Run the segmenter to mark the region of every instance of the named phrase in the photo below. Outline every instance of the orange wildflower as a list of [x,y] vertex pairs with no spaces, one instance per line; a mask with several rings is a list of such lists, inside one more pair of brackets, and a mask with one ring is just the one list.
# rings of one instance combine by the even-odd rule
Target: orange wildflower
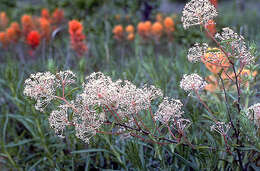
[[40,18],[39,21],[40,23],[41,37],[44,38],[48,41],[50,39],[51,31],[51,26],[49,20],[48,20],[45,18]]
[[116,25],[113,30],[114,38],[118,40],[122,40],[123,38],[124,30],[122,25]]
[[211,93],[215,92],[219,85],[218,86],[218,81],[214,75],[211,75],[205,78],[205,80],[206,80],[208,84],[205,86],[205,90],[211,92]]
[[32,30],[27,36],[27,44],[31,46],[33,50],[34,49],[37,48],[39,46],[41,37],[39,32],[34,30]]
[[157,38],[158,38],[162,35],[163,31],[163,27],[161,23],[159,22],[155,22],[152,26],[151,33],[152,31],[152,35],[156,37]]
[[64,11],[58,8],[56,8],[52,15],[51,19],[51,23],[58,25],[61,24],[64,20]]
[[70,35],[72,35],[76,33],[77,32],[82,32],[83,31],[83,27],[81,23],[79,21],[75,20],[71,20],[69,23],[69,31]]
[[127,40],[131,41],[134,40],[135,36],[135,34],[134,33],[130,33],[129,35],[128,33]]
[[83,27],[81,23],[80,22],[76,20],[73,20],[69,22],[69,26],[70,40],[71,45],[72,49],[76,51],[79,56],[85,55],[83,54],[88,50],[86,45],[84,41],[85,41],[85,35],[81,32],[83,31]]
[[145,39],[149,37],[152,25],[150,21],[145,21],[147,22],[140,22],[137,27],[138,33],[139,35]]
[[175,26],[173,19],[170,17],[166,17],[164,20],[164,27],[167,34],[168,34],[174,31],[175,30],[174,26]]
[[135,29],[133,25],[128,25],[125,30],[126,30],[127,33],[134,33]]
[[0,32],[0,43],[1,43],[3,47],[7,47],[9,42],[5,32]]
[[216,24],[214,20],[209,20],[207,24],[206,23],[205,27],[212,36],[214,36],[216,33]]
[[217,48],[208,48],[208,51],[213,51],[215,52],[210,52],[206,53],[202,59],[203,62],[209,71],[210,71],[214,74],[218,74],[221,71],[222,67],[225,71],[230,65],[230,64],[228,60],[223,52],[221,52],[221,50]]
[[30,15],[26,15],[26,14],[22,16],[21,20],[23,32],[23,33],[26,38],[28,34],[33,30],[34,26],[32,17]]
[[9,20],[5,12],[1,12],[0,15],[0,29],[5,29],[7,27]]
[[13,22],[10,27],[6,30],[6,34],[9,41],[13,43],[17,43],[20,37],[20,34],[21,32],[19,24],[17,22]]
[[215,6],[216,9],[218,5],[218,0],[210,0],[211,3],[213,3],[211,4]]
[[48,9],[44,8],[43,8],[41,12],[41,17],[46,19],[49,20],[50,19],[50,15]]

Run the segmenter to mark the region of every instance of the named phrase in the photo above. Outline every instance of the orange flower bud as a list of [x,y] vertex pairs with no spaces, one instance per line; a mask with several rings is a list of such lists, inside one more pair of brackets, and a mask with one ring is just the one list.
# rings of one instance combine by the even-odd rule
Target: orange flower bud
[[167,17],[164,19],[164,23],[165,31],[168,33],[173,32],[175,30],[174,25],[175,27],[174,21],[171,19],[173,18]]
[[73,20],[69,22],[69,28],[70,38],[71,48],[76,51],[79,56],[85,55],[84,54],[88,50],[87,46],[84,41],[85,41],[85,35],[81,32],[83,31],[83,27],[81,23],[80,22],[76,20]]
[[144,38],[145,39],[149,37],[152,25],[150,21],[145,21],[147,22],[140,22],[137,27],[138,33],[138,34]]
[[152,31],[151,31],[154,37],[155,35],[157,38],[161,36],[163,32],[163,27],[161,23],[157,22],[155,22],[152,26]]
[[44,8],[43,8],[41,12],[41,17],[46,19],[49,20],[50,19],[50,15],[48,9]]
[[128,33],[127,40],[131,41],[134,40],[135,36],[135,34],[134,33],[130,33],[129,35]]
[[0,15],[0,29],[5,29],[7,27],[9,20],[5,12],[1,12]]
[[8,42],[9,44],[6,33],[4,32],[0,32],[0,43],[3,44],[1,45],[5,47],[8,46]]
[[51,31],[51,26],[49,20],[48,20],[45,18],[41,18],[39,19],[41,31],[41,37],[46,39],[48,41],[50,39]]
[[126,30],[127,33],[134,33],[135,29],[133,25],[128,25],[125,30]]
[[10,26],[6,31],[6,34],[9,41],[13,43],[17,43],[20,37],[21,32],[19,24],[17,22],[13,22]]
[[58,25],[62,23],[64,19],[64,11],[60,9],[56,8],[52,15],[51,22],[52,23]]
[[23,32],[24,36],[27,37],[27,36],[34,28],[33,20],[31,16],[30,15],[26,15],[26,14],[22,16],[21,20]]
[[116,25],[113,30],[113,32],[115,39],[120,40],[124,39],[123,38],[123,36],[124,30],[122,25]]

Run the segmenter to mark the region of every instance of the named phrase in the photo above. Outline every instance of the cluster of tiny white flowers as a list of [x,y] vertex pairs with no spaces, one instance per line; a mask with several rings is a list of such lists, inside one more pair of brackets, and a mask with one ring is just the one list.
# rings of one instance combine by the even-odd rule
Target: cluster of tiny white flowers
[[162,96],[162,91],[154,86],[148,87],[149,86],[144,86],[140,88],[137,87],[129,81],[127,80],[124,81],[120,80],[113,82],[111,78],[107,76],[100,72],[94,73],[87,77],[86,78],[86,83],[83,84],[84,92],[79,96],[81,96],[85,105],[93,106],[94,105],[103,105],[108,106],[118,111],[119,114],[123,117],[130,114],[134,113],[138,113],[140,111],[147,109],[150,105],[151,101],[157,98]]
[[204,89],[204,88],[207,84],[206,81],[204,81],[202,77],[201,77],[197,74],[194,73],[189,75],[185,74],[184,74],[182,79],[180,83],[180,87],[187,92],[191,91],[196,90],[196,91]]
[[55,132],[59,137],[64,138],[64,137],[63,133],[65,128],[69,125],[67,110],[67,108],[61,107],[60,110],[56,110],[52,111],[48,119],[49,120],[49,124],[51,128],[53,128]]
[[226,42],[224,43],[228,45],[227,46],[232,48],[232,54],[234,58],[240,59],[240,61],[244,64],[249,64],[254,63],[255,59],[255,58],[250,52],[247,47],[243,36],[239,35],[231,29],[227,27],[228,28],[223,28],[221,33],[218,33],[214,36],[221,42]]
[[246,113],[248,115],[249,119],[254,120],[257,126],[258,125],[260,128],[260,103],[257,103],[249,107]]
[[204,43],[201,46],[199,43],[195,43],[193,47],[189,49],[188,53],[188,57],[187,55],[189,61],[192,62],[197,63],[195,62],[201,61],[201,60],[204,56],[208,48],[208,44]]
[[162,100],[164,101],[160,104],[158,109],[154,116],[155,120],[157,120],[165,124],[166,124],[170,121],[174,120],[175,119],[181,118],[183,113],[182,109],[181,109],[183,105],[180,100],[172,99],[168,99],[170,98],[166,97]]
[[95,72],[90,75],[86,77],[86,83],[83,83],[83,93],[79,96],[81,96],[83,100],[85,105],[87,105],[91,106],[96,105],[96,104],[101,105],[101,104],[111,106],[111,105],[115,105],[118,99],[118,94],[119,96],[117,84],[113,82],[111,78],[107,76],[100,72]]
[[61,84],[64,83],[64,86],[67,86],[71,84],[75,83],[76,77],[76,76],[72,71],[68,70],[64,71],[60,71],[60,72],[56,74],[57,80],[59,80],[58,83],[59,86],[63,85]]
[[186,29],[194,25],[199,25],[208,23],[208,21],[214,18],[218,15],[217,12],[216,8],[208,1],[210,0],[192,0],[186,4],[183,10],[182,15],[182,21],[184,29]]
[[[139,112],[149,109],[151,106],[152,101],[163,96],[162,90],[153,86],[144,85],[139,88],[129,81],[127,80],[120,80],[114,81],[109,77],[100,72],[94,73],[87,77],[86,76],[86,81],[83,85],[83,91],[81,94],[77,95],[75,101],[69,101],[63,97],[55,96],[56,88],[62,88],[64,92],[65,87],[75,82],[76,75],[70,71],[62,71],[54,75],[49,72],[43,73],[32,74],[30,78],[25,81],[25,87],[24,94],[44,103],[48,103],[55,98],[63,100],[62,104],[58,106],[58,110],[53,110],[48,118],[50,127],[54,129],[55,133],[60,137],[64,137],[64,131],[67,126],[74,126],[76,138],[77,137],[87,143],[88,143],[91,137],[97,134],[98,131],[104,123],[106,118],[106,112],[116,112],[124,122],[125,126],[132,127],[132,128],[139,125],[135,125],[134,114],[138,115]],[[155,114],[155,119],[165,124],[173,120],[178,129],[184,129],[190,121],[182,118],[183,111],[181,110],[182,104],[179,100],[171,99],[165,97],[163,101],[159,106],[158,110]],[[127,127],[125,128],[119,128],[118,130],[126,132],[123,135],[130,135]],[[68,116],[71,111],[71,117]]]
[[217,123],[213,123],[215,124],[211,126],[211,131],[213,131],[213,130],[221,134],[222,135],[227,135],[228,132],[231,126],[230,123],[220,122],[215,122]]
[[44,72],[46,73],[40,73],[32,74],[31,73],[30,78],[26,79],[25,82],[24,95],[28,96],[36,100],[37,102],[35,106],[36,110],[43,111],[43,110],[49,103],[54,97],[56,90],[57,85],[56,83],[57,81],[55,75],[54,75],[49,72]]
[[[89,139],[93,136],[96,135],[97,130],[102,126],[105,120],[105,113],[102,111],[97,109],[93,110],[87,109],[89,108],[83,105],[84,106],[82,106],[78,104],[80,106],[77,106],[77,111],[73,116],[73,124],[75,128],[76,136],[77,137],[87,143],[89,143]],[[78,102],[76,103],[80,103],[82,102]]]

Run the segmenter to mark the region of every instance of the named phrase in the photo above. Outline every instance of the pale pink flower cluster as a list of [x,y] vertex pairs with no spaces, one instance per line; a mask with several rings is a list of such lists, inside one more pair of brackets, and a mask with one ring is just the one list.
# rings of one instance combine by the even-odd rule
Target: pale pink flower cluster
[[223,28],[221,33],[217,33],[215,36],[217,40],[219,40],[223,45],[223,43],[232,49],[231,56],[234,58],[238,59],[244,64],[250,64],[255,62],[255,58],[250,52],[246,44],[243,36],[239,35],[231,29],[227,27],[228,28]]
[[25,82],[24,95],[28,96],[36,100],[37,101],[35,106],[36,110],[43,111],[43,110],[49,103],[54,97],[56,90],[57,84],[57,80],[55,76],[49,72],[44,72],[46,73],[40,73],[32,74],[31,73],[30,78],[26,79]]
[[183,24],[184,29],[186,29],[194,25],[199,25],[203,24],[204,25],[208,23],[208,21],[216,17],[218,14],[215,7],[208,1],[210,0],[192,0],[186,4],[183,10],[181,19]]
[[195,91],[203,90],[206,85],[207,85],[206,81],[202,80],[204,79],[198,75],[199,74],[194,73],[189,75],[185,74],[184,73],[182,80],[180,82],[180,87],[184,90],[188,92],[196,90]]
[[83,84],[83,93],[79,95],[83,98],[82,103],[89,106],[98,105],[103,105],[117,111],[118,114],[123,117],[131,114],[136,113],[149,108],[151,101],[163,95],[161,90],[153,86],[147,87],[149,86],[145,86],[138,88],[128,80],[122,81],[123,80],[112,81],[110,77],[106,76],[100,72],[96,73],[92,73],[90,76],[86,77],[86,83]]
[[201,61],[201,60],[204,56],[208,48],[208,44],[204,43],[201,46],[199,43],[195,43],[193,47],[189,49],[188,53],[188,57],[187,55],[189,61],[192,62],[196,63],[197,62]]
[[258,125],[260,128],[260,103],[257,103],[249,107],[247,111],[247,116],[248,114],[249,119],[254,120],[257,126]]

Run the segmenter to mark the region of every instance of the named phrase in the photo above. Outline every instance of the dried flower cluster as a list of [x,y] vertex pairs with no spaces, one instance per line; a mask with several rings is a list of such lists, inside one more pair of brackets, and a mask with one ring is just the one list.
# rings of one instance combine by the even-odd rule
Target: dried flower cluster
[[185,74],[184,74],[182,79],[180,83],[180,87],[184,90],[188,92],[196,90],[195,91],[203,90],[204,88],[207,84],[203,79],[203,78],[198,75],[199,74],[194,73],[189,75]]
[[184,29],[186,29],[194,25],[204,25],[208,23],[208,21],[214,18],[218,15],[216,9],[209,1],[210,0],[192,0],[186,4],[183,10],[182,15],[183,13],[182,20],[182,21]]
[[182,109],[181,109],[183,105],[179,100],[171,99],[170,99],[167,97],[166,97],[162,100],[164,101],[160,104],[158,109],[156,113],[155,114],[155,119],[165,124],[167,124],[171,121],[177,120],[181,118],[183,113]]
[[36,109],[42,111],[46,106],[54,97],[56,89],[56,83],[57,81],[55,75],[54,75],[49,72],[44,72],[46,73],[40,73],[32,74],[31,73],[30,78],[26,79],[25,82],[24,95],[28,96],[36,100],[37,100],[37,102],[35,106]]
[[257,103],[249,107],[247,111],[247,116],[248,114],[249,119],[254,120],[257,126],[260,127],[260,103]]
[[215,122],[217,123],[213,123],[215,124],[211,126],[211,130],[213,131],[213,130],[221,134],[222,135],[227,135],[228,132],[231,126],[230,123],[219,122]]
[[[70,71],[62,71],[54,75],[49,72],[32,74],[25,82],[24,94],[36,100],[37,104],[35,105],[36,109],[41,111],[54,99],[61,100],[61,104],[57,107],[58,109],[52,111],[49,117],[49,124],[60,137],[64,137],[64,131],[67,126],[72,126],[75,128],[76,136],[85,142],[89,142],[90,138],[98,133],[99,130],[103,125],[105,121],[113,122],[113,120],[125,125],[126,127],[119,127],[118,130],[122,131],[128,131],[128,127],[132,127],[133,129],[137,129],[140,127],[136,123],[136,118],[142,111],[151,109],[152,101],[163,96],[162,91],[154,86],[149,86],[145,85],[139,88],[129,81],[125,80],[118,80],[114,81],[109,77],[100,72],[94,73],[86,77],[86,81],[83,85],[83,91],[76,96],[75,100],[71,101],[66,99],[65,91],[65,87],[76,82],[75,81],[76,77],[74,73]],[[178,130],[183,130],[190,121],[182,117],[183,111],[181,110],[182,104],[179,100],[171,99],[166,96],[163,100],[154,116],[155,120],[167,125],[170,123]],[[62,96],[57,95],[56,91],[60,88],[62,91]],[[126,132],[124,135],[129,135],[131,134]],[[108,116],[114,116],[111,118]]]
[[218,33],[215,35],[216,39],[225,44],[225,46],[232,49],[231,56],[232,58],[239,59],[241,62],[242,63],[246,65],[249,64],[254,63],[255,57],[252,55],[247,47],[243,36],[239,35],[231,29],[227,27],[228,28],[223,28],[221,33]]

